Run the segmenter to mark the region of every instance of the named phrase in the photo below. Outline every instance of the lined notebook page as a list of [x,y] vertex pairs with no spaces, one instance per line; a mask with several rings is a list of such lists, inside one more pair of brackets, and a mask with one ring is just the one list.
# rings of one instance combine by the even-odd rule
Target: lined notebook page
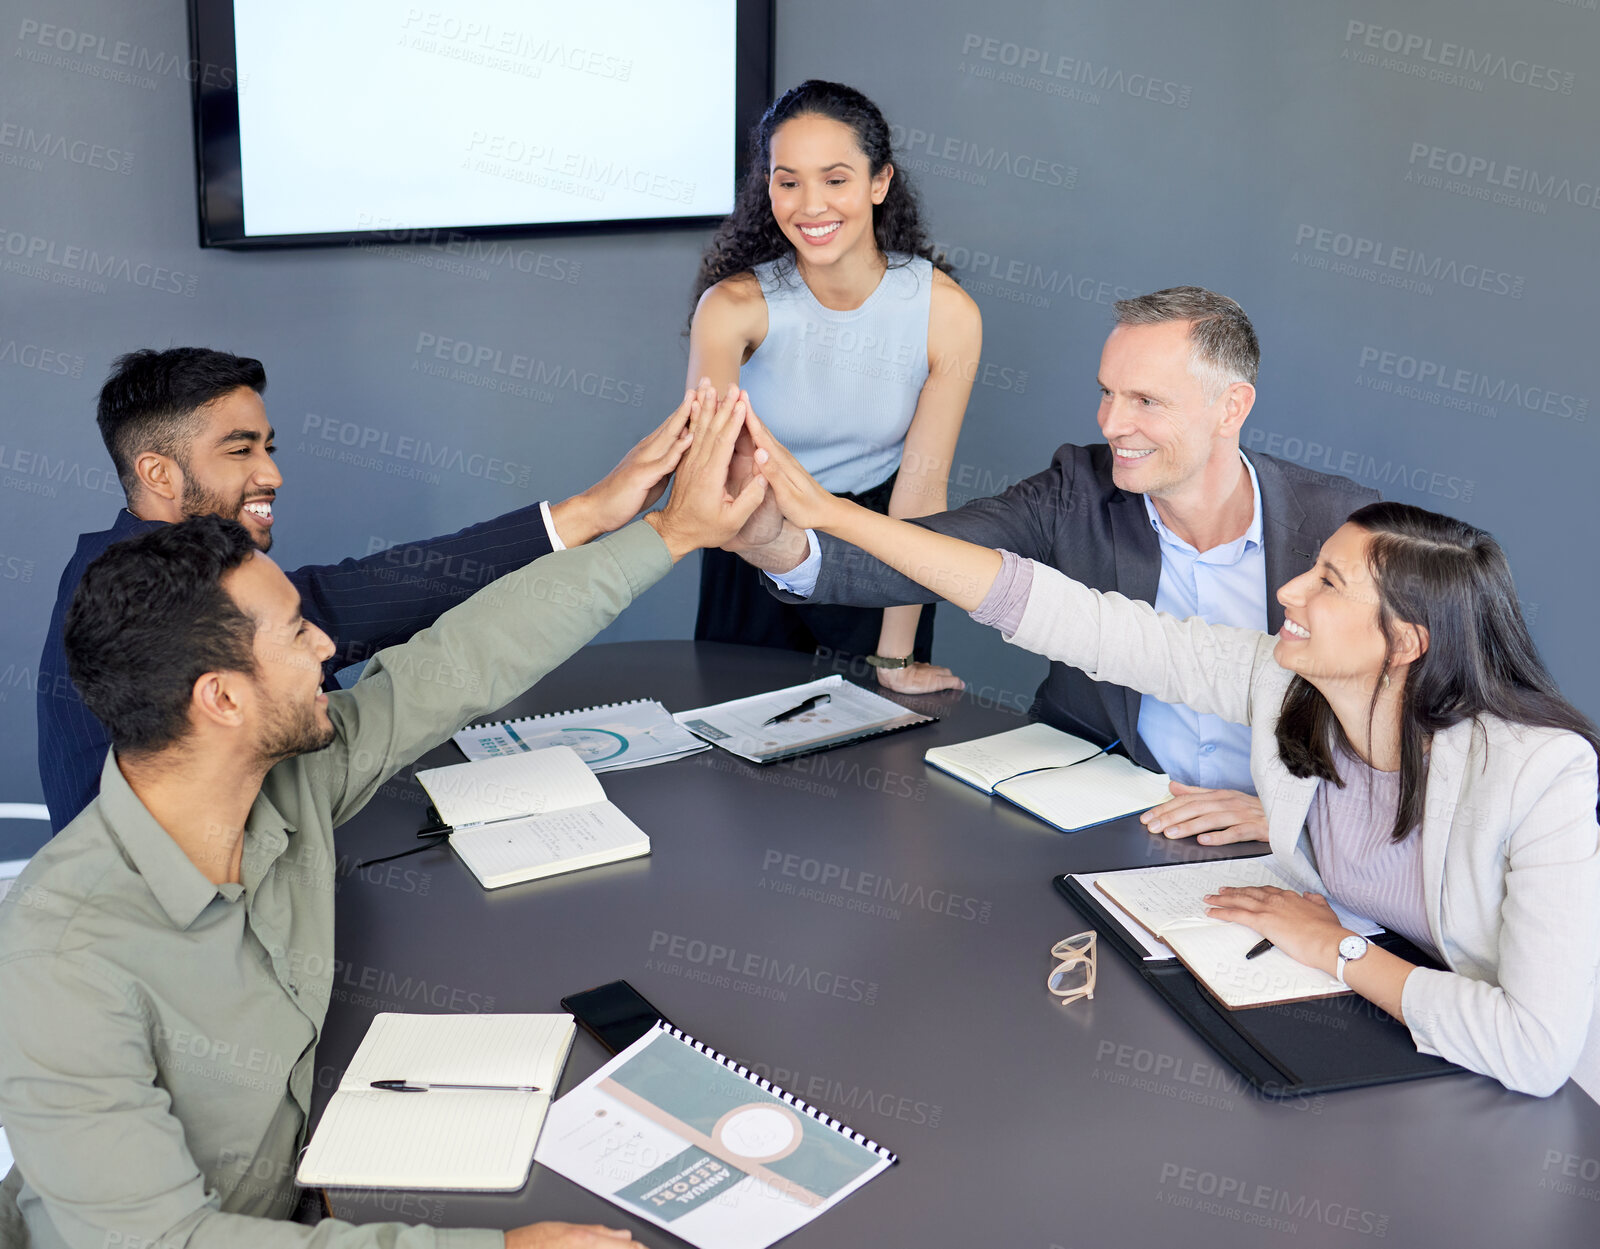
[[1007,778],[1037,769],[1064,766],[1093,756],[1099,748],[1081,738],[1063,732],[1045,724],[1036,722],[1019,728],[957,744],[933,748],[925,753],[925,760],[955,772],[967,779],[977,781],[986,789]]
[[1180,921],[1217,922],[1206,918],[1204,897],[1225,886],[1249,887],[1268,885],[1295,890],[1298,886],[1274,866],[1269,855],[1250,858],[1167,865],[1103,874],[1095,884],[1159,937],[1166,928]]
[[603,788],[579,755],[568,746],[558,747],[420,771],[415,774],[447,825],[459,826],[557,810],[604,800]]
[[[1097,874],[1094,885],[1159,937],[1167,937],[1169,928],[1222,923],[1206,915],[1204,897],[1226,886],[1243,887],[1272,886],[1296,891],[1301,887],[1275,863],[1271,855],[1166,865]],[[1384,932],[1380,925],[1329,900],[1342,926],[1365,937]]]
[[575,1027],[568,1014],[460,1014],[426,1015],[385,1012],[376,1016],[345,1074],[340,1089],[365,1088],[373,1080],[394,1078],[457,1083],[534,1084],[546,1089],[558,1079]]
[[1171,799],[1167,776],[1149,772],[1121,756],[1104,755],[1072,767],[1020,776],[996,788],[1005,797],[1059,826],[1075,829],[1143,810]]
[[524,1186],[550,1099],[548,1094],[435,1090],[417,1095],[366,1090],[342,1091],[331,1100],[296,1176],[300,1184],[356,1187],[485,1190],[516,1190]]
[[1167,939],[1186,967],[1230,1008],[1242,1008],[1289,1000],[1301,1000],[1342,994],[1349,991],[1327,972],[1299,963],[1275,947],[1251,961],[1244,956],[1259,940],[1259,934],[1239,924],[1211,921],[1199,926],[1187,927],[1182,924],[1168,931]]
[[[377,1015],[317,1128],[296,1176],[300,1183],[360,1187],[491,1190],[516,1190],[525,1184],[537,1139],[575,1031],[570,1015],[408,1015],[388,1013]],[[533,1084],[544,1090],[537,1094],[459,1090],[398,1093],[370,1089],[370,1082],[379,1079],[492,1084]]]
[[451,835],[451,847],[487,888],[579,869],[648,852],[649,838],[624,814],[607,800],[581,807],[471,829]]

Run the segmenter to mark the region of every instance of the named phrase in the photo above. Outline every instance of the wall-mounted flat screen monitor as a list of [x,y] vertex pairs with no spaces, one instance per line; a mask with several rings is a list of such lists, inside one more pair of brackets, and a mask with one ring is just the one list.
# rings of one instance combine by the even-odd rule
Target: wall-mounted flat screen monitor
[[580,0],[190,0],[201,245],[230,247],[335,243],[428,230],[503,233],[623,223],[701,223],[731,211],[746,134],[772,96],[771,0]]

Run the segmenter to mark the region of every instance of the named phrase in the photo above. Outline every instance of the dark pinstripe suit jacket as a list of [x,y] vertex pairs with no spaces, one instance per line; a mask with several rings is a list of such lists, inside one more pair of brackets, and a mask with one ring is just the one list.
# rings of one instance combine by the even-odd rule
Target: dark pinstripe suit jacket
[[[1057,449],[1049,469],[1019,482],[998,496],[976,499],[956,510],[918,519],[913,523],[990,547],[1003,548],[1053,567],[1094,588],[1154,603],[1160,574],[1160,549],[1141,495],[1122,491],[1113,484],[1109,447],[1066,444]],[[1275,597],[1275,589],[1312,566],[1321,543],[1357,508],[1379,499],[1374,490],[1267,455],[1250,453],[1261,490],[1269,633],[1282,627],[1283,612]],[[1141,696],[1136,690],[1094,681],[1075,668],[1053,661],[1028,716],[1101,744],[1119,739],[1134,761],[1158,771],[1160,766],[1137,732]],[[822,564],[814,594],[805,601],[877,607],[935,600],[937,596],[853,546],[821,534]],[[800,601],[770,586],[779,598]]]
[[[332,673],[391,645],[403,642],[490,581],[551,551],[551,542],[537,504],[443,537],[391,547],[367,557],[285,571],[303,598],[303,615],[332,635],[338,649],[325,668],[325,684],[332,688]],[[122,508],[110,530],[83,535],[62,576],[40,662],[36,687],[39,767],[53,832],[62,829],[95,797],[110,740],[106,731],[84,704],[68,674],[62,639],[65,616],[83,572],[112,543],[151,531],[163,522],[142,520]]]

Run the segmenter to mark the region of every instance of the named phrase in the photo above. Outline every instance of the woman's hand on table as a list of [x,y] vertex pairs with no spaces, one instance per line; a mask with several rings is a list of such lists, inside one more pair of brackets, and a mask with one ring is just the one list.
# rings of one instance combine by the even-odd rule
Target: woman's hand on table
[[947,690],[961,690],[965,688],[965,682],[949,668],[921,662],[915,662],[903,668],[876,668],[878,684],[895,692],[906,694],[922,694]]
[[1332,973],[1338,956],[1338,943],[1348,933],[1323,895],[1309,892],[1302,893],[1270,886],[1226,887],[1204,898],[1208,917],[1241,924],[1259,933],[1296,961]]

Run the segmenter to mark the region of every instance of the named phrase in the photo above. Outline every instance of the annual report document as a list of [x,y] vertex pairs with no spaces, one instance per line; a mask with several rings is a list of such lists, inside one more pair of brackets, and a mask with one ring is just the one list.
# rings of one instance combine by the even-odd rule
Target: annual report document
[[535,1159],[605,1199],[703,1249],[763,1249],[822,1214],[896,1161],[895,1154],[662,1022],[552,1106]]

